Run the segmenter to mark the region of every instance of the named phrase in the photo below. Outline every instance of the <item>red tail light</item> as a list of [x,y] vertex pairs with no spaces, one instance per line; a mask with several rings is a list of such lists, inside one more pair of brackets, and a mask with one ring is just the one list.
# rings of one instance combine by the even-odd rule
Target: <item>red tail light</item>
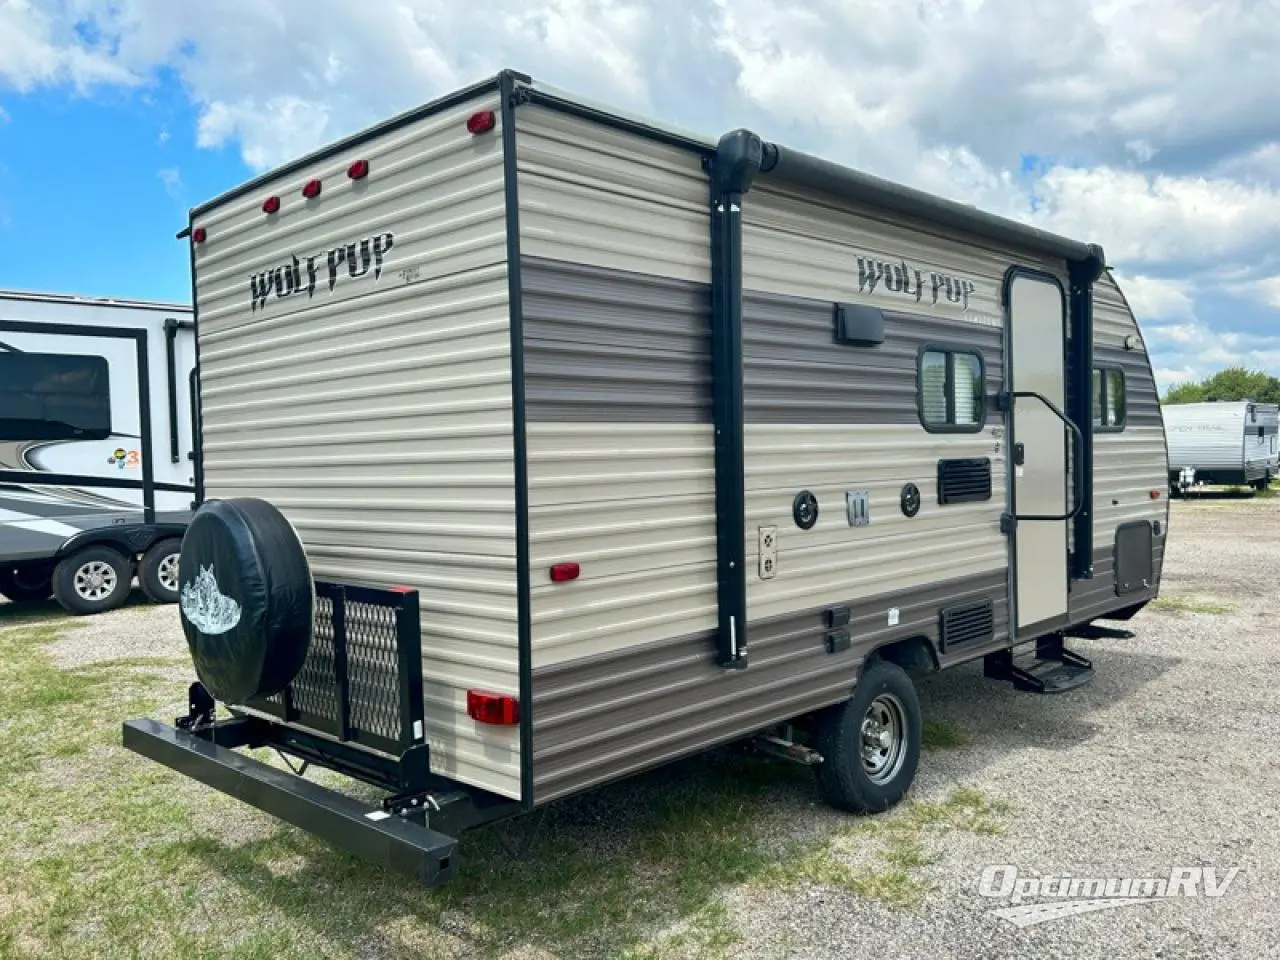
[[370,168],[369,161],[362,159],[356,161],[349,166],[347,173],[348,177],[353,180],[362,179],[368,175]]
[[310,199],[314,198],[320,195],[322,187],[320,179],[314,179],[307,182],[302,189],[302,194],[305,198]]
[[203,243],[207,238],[207,232],[205,228],[201,227],[197,227],[193,230],[192,237],[196,244]]
[[580,564],[572,562],[554,564],[550,569],[550,576],[553,582],[565,582],[577,579],[580,574]]
[[509,726],[519,723],[519,701],[510,695],[478,690],[467,690],[467,711],[469,716],[478,723]]
[[263,202],[262,209],[264,213],[273,214],[279,211],[280,207],[280,200],[278,196],[270,196]]
[[492,130],[496,124],[496,117],[494,111],[482,111],[471,115],[467,121],[467,128],[470,133],[474,135],[478,135]]

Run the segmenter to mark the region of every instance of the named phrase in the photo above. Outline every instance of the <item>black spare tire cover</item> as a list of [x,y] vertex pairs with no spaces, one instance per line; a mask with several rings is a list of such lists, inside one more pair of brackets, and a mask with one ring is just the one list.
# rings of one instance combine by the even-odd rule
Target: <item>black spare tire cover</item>
[[198,678],[215,700],[236,704],[281,692],[294,679],[306,658],[313,632],[314,590],[309,563],[299,537],[287,519],[272,505],[259,499],[239,498],[208,501],[197,510],[184,536],[180,560],[180,616]]

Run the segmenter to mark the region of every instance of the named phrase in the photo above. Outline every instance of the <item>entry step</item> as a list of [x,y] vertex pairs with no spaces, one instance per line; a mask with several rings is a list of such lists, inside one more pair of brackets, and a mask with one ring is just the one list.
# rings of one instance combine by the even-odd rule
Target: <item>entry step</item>
[[1080,686],[1092,679],[1095,672],[1089,660],[1065,648],[1062,636],[1057,634],[1036,639],[1034,654],[1015,656],[1013,648],[988,654],[984,659],[984,675],[989,678],[1011,683],[1018,690],[1042,694],[1062,693]]

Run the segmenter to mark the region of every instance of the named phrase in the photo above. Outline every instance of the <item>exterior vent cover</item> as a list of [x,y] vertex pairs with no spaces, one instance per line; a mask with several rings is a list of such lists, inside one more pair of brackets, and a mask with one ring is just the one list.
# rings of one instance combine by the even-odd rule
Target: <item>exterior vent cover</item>
[[991,500],[992,493],[991,460],[987,457],[977,459],[947,459],[938,461],[938,500],[940,504]]
[[990,598],[947,607],[940,612],[939,645],[941,651],[946,652],[953,648],[969,644],[988,642],[994,640],[994,620],[993,605]]

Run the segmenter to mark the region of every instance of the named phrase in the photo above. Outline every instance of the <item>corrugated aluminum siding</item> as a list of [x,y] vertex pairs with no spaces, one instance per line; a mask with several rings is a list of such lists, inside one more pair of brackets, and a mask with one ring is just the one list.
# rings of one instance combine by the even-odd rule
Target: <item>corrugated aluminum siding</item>
[[697,154],[540,106],[526,103],[516,113],[520,219],[520,246],[522,255],[705,283],[709,282],[708,182]]
[[[989,395],[1002,381],[1003,349],[1001,283],[1008,267],[1016,262],[1051,270],[1055,266],[939,233],[935,228],[889,220],[872,211],[756,186],[743,206],[744,286],[751,291],[744,307],[744,354],[748,414],[746,460],[748,495],[748,596],[750,616],[772,616],[799,602],[837,602],[842,586],[856,595],[886,595],[959,576],[1008,570],[1008,549],[998,521],[1006,505],[1006,459],[1000,415],[989,407],[981,432],[936,434],[923,428],[916,399],[918,351],[928,342],[982,351]],[[941,458],[991,458],[991,500],[939,506],[936,465]],[[886,312],[885,342],[874,349],[833,343],[832,312],[834,301],[878,306]],[[758,568],[758,527],[777,526],[779,550],[777,576],[761,580]],[[812,530],[800,530],[792,518],[792,498],[803,488],[819,497],[819,518]],[[870,492],[870,525],[857,527],[848,524],[844,494],[864,490]],[[908,481],[919,487],[923,506],[914,518],[906,518],[899,507],[900,491]]]
[[[535,667],[703,629],[715,618],[714,476],[707,348],[709,264],[708,186],[698,155],[538,106],[525,104],[516,112],[525,349],[533,663]],[[583,563],[583,578],[572,584],[551,584],[547,568],[560,559]]]
[[[206,489],[208,497],[259,496],[273,502],[295,523],[318,577],[379,585],[406,584],[421,591],[427,725],[433,770],[508,796],[520,794],[520,747],[515,728],[480,727],[465,715],[465,691],[472,686],[518,693],[515,513],[511,365],[502,148],[498,131],[479,140],[466,132],[465,119],[475,109],[497,107],[497,93],[394,130],[358,148],[373,168],[369,179],[352,184],[344,172],[356,155],[335,157],[201,215],[210,239],[196,250]],[[306,283],[306,257],[319,254],[320,281],[312,295],[277,297],[252,310],[249,276],[300,257]],[[354,277],[340,265],[332,292],[327,285],[327,251],[386,233],[394,237],[379,276]],[[297,190],[312,175],[325,181],[321,198],[304,202]],[[259,208],[268,193],[280,194],[283,210],[269,219]]]
[[[1113,432],[1098,429],[1095,410],[1094,457],[1094,508],[1093,529],[1095,549],[1112,549],[1117,526],[1138,520],[1165,521],[1168,508],[1168,481],[1165,431],[1154,377],[1139,328],[1113,277],[1107,272],[1095,283],[1093,299],[1094,325],[1094,362],[1096,367],[1120,367],[1124,372],[1126,415],[1123,431]],[[1135,336],[1134,349],[1126,349],[1125,340]],[[1158,499],[1151,498],[1152,489],[1161,492]]]

